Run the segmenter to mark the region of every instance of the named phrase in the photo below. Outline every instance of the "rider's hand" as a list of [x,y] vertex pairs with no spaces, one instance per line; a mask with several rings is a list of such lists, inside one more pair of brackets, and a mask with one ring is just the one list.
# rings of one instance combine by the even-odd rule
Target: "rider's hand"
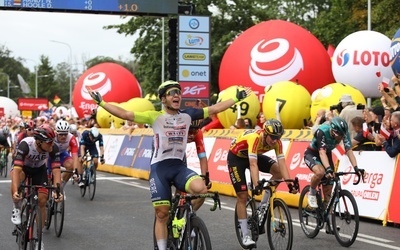
[[105,163],[104,155],[102,156],[100,156],[100,163],[103,164]]
[[209,177],[209,172],[205,172],[207,173],[203,176],[202,176],[204,181],[207,188],[208,189],[210,189],[212,185],[212,183]]
[[239,90],[239,88],[236,89],[236,94],[235,98],[232,99],[236,102],[238,102],[244,99],[248,96],[250,95],[251,91],[251,89],[247,87],[243,90]]
[[329,167],[325,169],[325,174],[326,178],[333,178],[334,177],[333,174],[333,168],[329,166]]
[[258,185],[256,186],[255,187],[252,191],[254,195],[261,195],[263,188],[262,186]]
[[359,177],[365,177],[366,173],[364,169],[359,169],[356,165],[354,168],[354,171],[358,173]]
[[290,193],[294,194],[298,193],[298,191],[296,187],[291,183],[290,183],[286,186],[288,186],[289,192]]
[[21,193],[15,192],[14,193],[12,197],[15,202],[20,201],[22,198],[20,194]]
[[54,197],[55,202],[59,203],[60,202],[63,200],[63,194],[60,192],[57,196],[57,192],[53,192],[52,195],[53,199]]
[[100,93],[96,91],[92,91],[91,89],[88,89],[89,93],[92,98],[96,103],[97,104],[100,106],[104,106],[105,102],[104,102],[102,97]]

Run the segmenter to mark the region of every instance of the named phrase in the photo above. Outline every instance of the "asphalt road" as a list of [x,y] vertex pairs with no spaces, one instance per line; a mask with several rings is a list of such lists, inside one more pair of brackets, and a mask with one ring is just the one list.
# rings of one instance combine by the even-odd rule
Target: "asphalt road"
[[[150,199],[147,181],[100,172],[98,178],[96,196],[92,202],[88,197],[81,197],[77,185],[68,184],[66,188],[66,211],[64,229],[60,238],[56,238],[53,226],[44,232],[45,249],[73,250],[78,249],[96,250],[143,249],[153,249],[152,229],[154,214]],[[209,211],[211,204],[206,202],[197,214],[206,222],[212,240],[213,250],[230,250],[241,249],[237,241],[233,224],[233,213],[236,201],[234,197],[221,196],[222,209],[214,212]],[[357,240],[350,248],[363,250],[390,249],[400,250],[400,229],[391,225],[384,228],[380,222],[363,220],[360,224],[360,229]],[[0,249],[17,249],[15,237],[11,235],[13,226],[10,220],[12,205],[9,188],[11,182],[7,179],[0,179]],[[305,237],[298,223],[297,209],[291,207],[291,212],[294,223],[294,240],[293,249],[343,249],[332,235],[328,235],[323,231],[314,239],[309,239]],[[263,234],[258,241],[258,249],[269,249],[267,237]]]

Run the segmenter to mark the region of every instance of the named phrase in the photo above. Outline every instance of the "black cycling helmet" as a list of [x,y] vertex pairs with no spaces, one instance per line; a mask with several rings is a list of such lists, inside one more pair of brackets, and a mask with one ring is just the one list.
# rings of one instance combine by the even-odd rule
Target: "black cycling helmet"
[[175,81],[169,80],[164,82],[159,86],[158,91],[158,95],[161,100],[162,95],[163,96],[164,96],[168,89],[173,88],[179,88],[177,89],[181,90],[181,87],[179,83]]
[[343,118],[339,117],[335,117],[331,120],[330,125],[331,129],[339,136],[344,136],[348,131],[348,125],[346,121]]
[[55,132],[54,131],[49,125],[45,124],[42,125],[34,129],[34,138],[37,140],[44,142],[50,142],[54,141],[55,136]]
[[265,133],[277,139],[278,139],[284,134],[284,130],[283,126],[281,122],[275,119],[269,119],[264,123],[263,128]]

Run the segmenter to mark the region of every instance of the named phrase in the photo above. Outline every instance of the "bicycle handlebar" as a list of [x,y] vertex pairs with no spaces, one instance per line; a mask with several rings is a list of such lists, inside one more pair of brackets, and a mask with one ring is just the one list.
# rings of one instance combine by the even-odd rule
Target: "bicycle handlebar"
[[221,204],[219,194],[216,190],[214,193],[198,194],[186,194],[184,195],[180,194],[176,194],[175,197],[176,201],[180,200],[178,199],[183,199],[188,202],[199,198],[211,198],[214,200],[214,204],[213,205],[210,209],[210,211],[215,211],[218,206],[220,211],[221,209]]
[[[269,183],[273,186],[274,186],[282,182],[284,182],[288,183],[289,191],[289,192],[294,188],[298,190],[300,190],[300,186],[299,182],[298,177],[295,177],[295,179],[268,179],[270,180],[263,179],[258,181],[257,184],[263,189],[267,189],[267,186],[265,186],[265,183]],[[254,188],[249,189],[252,191],[253,189]]]
[[338,172],[334,173],[335,177],[339,177],[344,175],[353,174],[357,175],[358,179],[357,182],[353,183],[353,185],[358,185],[361,179],[362,179],[364,183],[365,182],[364,177],[365,170],[363,169],[358,169],[358,171],[350,172]]

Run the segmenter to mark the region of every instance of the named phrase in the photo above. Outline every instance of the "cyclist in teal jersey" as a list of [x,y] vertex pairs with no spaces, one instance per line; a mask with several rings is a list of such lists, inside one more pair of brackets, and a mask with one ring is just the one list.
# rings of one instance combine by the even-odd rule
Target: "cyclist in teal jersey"
[[237,89],[236,94],[233,98],[223,101],[211,106],[203,108],[188,108],[180,111],[182,96],[181,87],[178,82],[169,80],[161,84],[158,89],[158,94],[163,106],[162,111],[149,111],[139,112],[129,111],[117,106],[103,101],[102,97],[98,92],[94,92],[89,88],[87,88],[94,101],[110,113],[124,120],[132,121],[142,124],[149,124],[153,127],[154,137],[153,141],[154,149],[151,161],[150,175],[149,178],[151,199],[155,210],[156,219],[155,228],[155,235],[159,250],[166,250],[167,246],[167,223],[169,215],[170,201],[172,195],[171,186],[172,182],[177,189],[193,194],[207,193],[207,188],[202,178],[194,171],[188,168],[184,161],[189,130],[190,125],[192,121],[206,118],[210,115],[214,115],[227,109],[239,101],[247,97],[251,92],[250,87],[240,91]]
[[[339,143],[343,141],[344,148],[352,166],[356,172],[360,172],[361,175],[366,173],[359,171],[357,166],[357,162],[353,152],[350,135],[348,129],[348,125],[344,119],[339,117],[334,117],[329,124],[324,124],[320,126],[314,134],[314,136],[310,144],[305,151],[304,156],[305,163],[314,174],[311,179],[310,187],[311,187],[308,197],[308,203],[310,207],[318,208],[316,197],[316,188],[317,186],[323,178],[332,178],[334,174],[332,155],[332,152]],[[332,188],[332,183],[323,186],[324,199],[327,203],[330,199]]]

